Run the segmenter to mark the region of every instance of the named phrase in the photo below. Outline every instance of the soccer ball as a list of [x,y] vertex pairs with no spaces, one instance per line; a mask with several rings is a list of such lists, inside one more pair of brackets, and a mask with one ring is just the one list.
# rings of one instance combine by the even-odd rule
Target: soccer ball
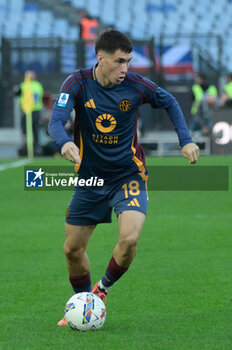
[[72,330],[79,331],[83,331],[96,330],[102,327],[105,321],[106,317],[106,309],[105,305],[101,299],[96,295],[92,293],[82,292],[83,293],[78,293],[72,296],[68,301],[65,307],[65,318],[69,326]]

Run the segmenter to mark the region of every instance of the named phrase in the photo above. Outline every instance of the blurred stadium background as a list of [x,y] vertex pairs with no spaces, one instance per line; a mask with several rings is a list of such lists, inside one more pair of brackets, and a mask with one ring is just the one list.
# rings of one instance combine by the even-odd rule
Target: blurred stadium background
[[[14,94],[14,87],[21,82],[25,71],[29,69],[35,71],[45,90],[43,114],[48,116],[61,83],[69,73],[78,68],[91,66],[96,62],[93,41],[80,40],[80,32],[79,23],[84,10],[99,21],[99,31],[110,26],[127,33],[132,39],[134,44],[134,57],[131,65],[132,69],[150,78],[176,96],[189,124],[192,101],[190,97],[195,72],[203,72],[207,77],[208,81],[217,87],[220,95],[226,82],[226,74],[232,71],[232,2],[228,0],[197,0],[193,2],[188,0],[51,0],[0,0],[0,35],[1,39],[0,56],[1,75],[0,80],[0,103],[1,107],[0,118],[0,157],[16,157],[23,140],[20,125],[20,112],[18,99]],[[150,155],[179,154],[176,136],[164,111],[156,111],[144,105],[140,114],[140,141]],[[232,149],[231,120],[231,108],[216,108],[212,116],[213,124],[224,122],[216,128],[217,135],[195,135],[195,140],[202,150],[202,154],[223,154],[230,153]],[[41,125],[40,140],[42,147],[49,140],[44,125]],[[226,132],[226,141],[220,142]]]
[[[61,83],[69,73],[78,68],[91,66],[96,63],[93,41],[82,40],[79,25],[84,10],[99,21],[99,32],[110,25],[130,35],[134,45],[133,61],[130,68],[150,78],[176,96],[183,110],[189,126],[192,106],[191,90],[195,74],[201,72],[207,76],[209,83],[216,86],[220,95],[226,82],[226,75],[232,71],[232,2],[228,0],[62,0],[0,0],[0,184],[1,260],[0,307],[3,311],[0,318],[0,348],[6,350],[19,349],[26,350],[56,349],[77,348],[103,350],[151,350],[207,350],[232,349],[231,325],[231,214],[232,200],[231,191],[149,191],[150,201],[146,223],[139,245],[138,254],[128,273],[110,293],[107,307],[108,317],[102,331],[85,334],[59,328],[55,325],[62,315],[64,305],[72,292],[68,282],[63,252],[64,230],[64,215],[71,196],[71,191],[25,191],[24,165],[28,160],[22,159],[14,161],[23,143],[21,127],[21,115],[16,88],[23,80],[25,71],[34,70],[45,91],[40,130],[41,156],[50,139],[46,132],[46,126]],[[188,166],[188,162],[181,155],[177,139],[165,111],[152,109],[146,105],[141,108],[140,119],[140,141],[148,154],[147,161],[148,166]],[[227,166],[231,170],[232,134],[232,107],[215,107],[211,115],[214,133],[208,135],[194,134],[194,139],[206,156],[200,158],[197,166]],[[91,260],[91,271],[94,284],[100,277],[111,255],[113,243],[117,241],[118,231],[116,216],[113,216],[113,224],[99,225],[91,239],[88,253]],[[64,159],[37,157],[27,165],[33,169],[48,165],[57,166],[70,164]],[[167,157],[177,154],[181,157]]]

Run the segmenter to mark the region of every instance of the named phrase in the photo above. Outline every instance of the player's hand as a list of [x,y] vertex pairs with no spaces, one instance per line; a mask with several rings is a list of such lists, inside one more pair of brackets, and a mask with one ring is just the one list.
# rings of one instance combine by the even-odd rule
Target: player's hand
[[72,142],[68,142],[64,144],[61,150],[61,153],[64,158],[76,164],[76,163],[80,164],[81,162],[81,160],[79,154],[79,148]]
[[196,144],[192,143],[188,143],[182,148],[182,152],[184,157],[189,159],[189,163],[192,164],[196,163],[199,157],[199,148]]

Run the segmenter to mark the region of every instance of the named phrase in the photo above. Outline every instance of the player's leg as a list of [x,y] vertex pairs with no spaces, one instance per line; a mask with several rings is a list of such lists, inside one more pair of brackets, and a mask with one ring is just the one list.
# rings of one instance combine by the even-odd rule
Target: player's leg
[[[64,246],[64,251],[65,253],[67,266],[69,274],[69,279],[75,293],[85,292],[91,291],[91,281],[89,269],[90,265],[86,250],[88,243],[90,237],[96,225],[79,226],[66,223],[65,226],[66,240]],[[57,324],[60,326],[67,326],[67,323],[64,316]]]
[[142,229],[145,219],[145,215],[138,211],[131,210],[129,211],[125,211],[120,214],[118,218],[119,232],[119,239],[114,249],[112,258],[111,259],[106,270],[105,274],[98,284],[98,287],[107,294],[109,290],[118,279],[127,271],[129,267],[136,255],[137,245]]
[[96,225],[79,226],[66,223],[65,226],[66,240],[64,246],[64,250],[66,258],[66,262],[69,274],[69,279],[75,293],[86,291],[91,291],[91,282],[89,269],[90,267],[89,259],[87,255],[86,250],[88,243],[90,237]]
[[88,188],[77,187],[73,195],[66,212],[66,224],[65,228],[66,234],[66,241],[64,247],[69,274],[69,278],[73,288],[76,293],[84,291],[91,291],[91,285],[89,269],[89,260],[86,252],[86,248],[90,237],[98,222],[111,222],[111,214],[112,210],[105,198],[105,194],[103,189],[97,190],[88,190]]
[[[66,213],[66,239],[64,247],[69,274],[69,278],[75,293],[86,291],[86,292],[91,291],[91,282],[89,268],[89,260],[86,251],[89,239],[94,229],[98,223],[107,222],[111,222],[111,217],[112,209],[105,197],[105,193],[104,189],[89,190],[81,187],[77,187],[73,195]],[[68,325],[64,318],[57,325]]]
[[141,212],[130,210],[132,211],[125,211],[120,214],[118,218],[119,232],[119,238],[118,242],[113,251],[113,256],[117,264],[123,268],[128,268],[131,263],[136,255],[137,249],[137,245],[144,223],[145,219],[145,215]]
[[141,233],[145,218],[147,205],[148,205],[148,198],[146,184],[146,180],[141,179],[139,176],[133,176],[122,184],[111,201],[111,205],[113,206],[118,217],[119,233],[119,239],[114,249],[112,258],[110,260],[104,276],[93,288],[98,288],[106,294],[112,286],[128,269],[136,254],[138,241]]

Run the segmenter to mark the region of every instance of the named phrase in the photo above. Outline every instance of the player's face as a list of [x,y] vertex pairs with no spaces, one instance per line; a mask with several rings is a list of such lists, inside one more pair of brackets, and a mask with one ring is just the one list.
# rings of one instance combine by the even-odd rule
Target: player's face
[[107,53],[102,51],[97,55],[98,61],[97,74],[97,78],[102,85],[109,87],[114,85],[119,84],[123,81],[128,70],[129,64],[132,58],[132,53],[126,53],[118,49],[112,54]]

